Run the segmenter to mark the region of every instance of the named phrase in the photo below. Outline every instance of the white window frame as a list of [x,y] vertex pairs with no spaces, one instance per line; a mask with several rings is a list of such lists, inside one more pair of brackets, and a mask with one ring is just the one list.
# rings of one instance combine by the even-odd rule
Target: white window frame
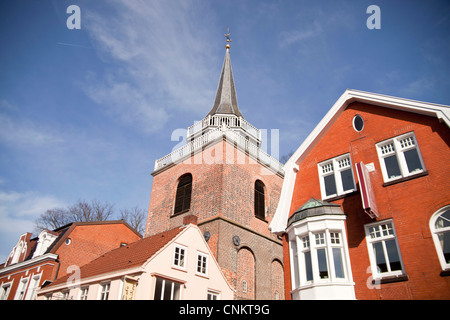
[[187,247],[177,244],[174,245],[174,246],[172,262],[172,266],[178,269],[186,270],[187,260]]
[[14,300],[24,300],[28,284],[29,280],[29,277],[27,277],[21,279],[17,290],[16,293]]
[[87,300],[88,295],[89,291],[89,286],[84,286],[80,288],[79,295],[79,299],[77,300]]
[[207,294],[207,300],[221,300],[221,295],[219,291],[208,289]]
[[437,252],[440,263],[442,270],[446,270],[450,269],[450,262],[447,263],[444,255],[442,246],[439,238],[439,234],[450,233],[450,227],[436,228],[436,223],[443,213],[450,210],[450,205],[447,205],[435,212],[432,216],[429,223],[430,229],[435,247]]
[[39,283],[41,278],[41,274],[43,273],[32,276],[27,292],[25,298],[25,300],[34,300],[36,296],[36,291],[39,287]]
[[[179,286],[179,290],[178,299],[175,300],[180,300],[182,299],[182,295],[183,283],[167,279],[160,277],[155,277],[154,294],[154,300],[164,300],[165,292],[166,290],[170,290],[170,299],[168,300],[174,300],[175,286]],[[162,284],[161,291],[159,299],[157,299],[156,295],[156,291],[158,279],[162,281]]]
[[109,298],[111,282],[108,281],[108,282],[101,283],[100,286],[99,295],[98,300],[109,300]]
[[10,293],[11,288],[12,286],[12,282],[10,282],[2,284],[1,288],[0,299],[1,300],[7,300]]
[[70,290],[68,289],[62,291],[62,296],[61,300],[69,300],[69,298]]
[[[197,275],[206,276],[208,275],[208,265],[209,255],[205,253],[198,251],[197,254],[196,273]],[[200,267],[200,272],[199,270]]]
[[[318,169],[320,184],[322,198],[323,200],[351,193],[357,190],[354,175],[352,163],[350,153],[349,153],[318,163]],[[352,189],[344,190],[343,184],[341,176],[341,172],[348,170],[350,168],[352,177],[353,187]],[[336,188],[336,193],[328,195],[326,193],[325,182],[325,178],[334,174],[334,180]]]
[[[391,276],[395,276],[404,275],[405,271],[403,261],[397,236],[395,229],[394,223],[392,219],[387,219],[389,220],[385,220],[373,223],[367,224],[364,226],[366,235],[366,240],[373,279],[378,279]],[[394,239],[400,264],[400,270],[391,270],[391,269],[386,242]],[[380,272],[380,271],[377,265],[376,257],[374,251],[374,243],[381,243],[383,251],[384,259],[386,264],[387,272]],[[377,228],[373,234],[374,238],[372,237],[371,232],[372,228]]]
[[[298,262],[293,264],[301,266],[297,270],[302,270],[299,275],[293,275],[299,281],[298,286],[301,287],[321,283],[330,283],[349,282],[345,248],[342,230],[334,230],[324,229],[326,230],[314,231],[315,232],[309,231],[308,233],[297,236],[293,248],[297,247],[298,255],[293,256],[299,259]],[[340,249],[343,277],[337,277],[333,251],[334,247],[336,249]],[[318,250],[324,250],[326,261],[327,277],[320,277],[319,259]],[[307,260],[311,265],[312,274],[309,278],[306,266]],[[334,235],[339,233],[339,244],[334,236],[333,241],[331,235]],[[310,262],[306,257],[309,252]]]
[[[425,172],[426,170],[414,131],[409,133],[405,134],[385,140],[376,144],[376,147],[380,164],[383,177],[385,183],[412,176]],[[408,165],[405,156],[405,152],[409,151],[415,149],[417,150],[418,157],[422,168],[409,172]],[[395,155],[400,172],[400,176],[395,176],[389,177],[384,159]]]

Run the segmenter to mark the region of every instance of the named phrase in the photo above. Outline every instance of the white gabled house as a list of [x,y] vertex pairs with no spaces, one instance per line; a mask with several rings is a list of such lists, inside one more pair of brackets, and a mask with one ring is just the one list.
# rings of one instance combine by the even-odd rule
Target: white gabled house
[[228,283],[197,226],[193,224],[188,224],[137,241],[108,252],[77,270],[55,281],[37,292],[37,299],[104,300],[215,300],[219,299],[228,300],[233,299],[234,292]]

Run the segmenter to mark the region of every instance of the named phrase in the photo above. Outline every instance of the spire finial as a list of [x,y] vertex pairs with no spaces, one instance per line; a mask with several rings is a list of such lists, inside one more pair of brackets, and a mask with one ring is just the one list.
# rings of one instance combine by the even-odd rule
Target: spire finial
[[232,40],[230,39],[230,35],[229,28],[227,25],[227,34],[223,35],[226,37],[227,41],[227,43],[225,47],[226,49],[230,49],[230,43]]

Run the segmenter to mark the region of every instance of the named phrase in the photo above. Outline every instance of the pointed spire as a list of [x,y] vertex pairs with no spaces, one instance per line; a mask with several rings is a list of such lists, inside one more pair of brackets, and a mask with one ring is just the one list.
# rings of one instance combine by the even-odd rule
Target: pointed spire
[[238,106],[236,93],[232,70],[231,64],[230,53],[230,44],[231,40],[229,37],[230,33],[228,27],[227,28],[228,33],[224,35],[227,39],[226,51],[224,61],[220,78],[213,107],[207,115],[222,114],[233,114],[239,117],[243,117],[239,110]]

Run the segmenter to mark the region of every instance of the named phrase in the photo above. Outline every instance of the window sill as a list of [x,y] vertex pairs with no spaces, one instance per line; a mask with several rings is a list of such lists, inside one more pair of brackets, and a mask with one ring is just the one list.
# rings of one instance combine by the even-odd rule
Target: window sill
[[399,282],[408,281],[409,279],[408,275],[404,274],[401,275],[387,276],[379,278],[372,280],[372,284],[374,285],[379,284],[385,284]]
[[442,270],[440,274],[441,277],[445,277],[450,276],[450,269],[444,269],[446,270]]
[[266,223],[268,223],[268,221],[264,218],[254,215],[254,217]]
[[322,198],[322,200],[329,202],[330,202],[342,199],[346,197],[352,196],[358,194],[358,190],[356,189],[352,191],[344,194],[330,197]]
[[190,211],[190,209],[188,209],[172,214],[170,217],[170,218],[175,217],[181,215]]
[[383,187],[386,187],[392,185],[410,180],[411,180],[425,176],[429,175],[428,174],[428,171],[424,171],[413,175],[401,178],[399,178],[395,180],[383,183]]
[[171,268],[175,270],[184,272],[188,273],[187,272],[186,268],[181,267],[173,265],[172,266]]
[[195,275],[199,277],[204,278],[209,280],[209,276],[205,274],[203,274],[196,272]]

